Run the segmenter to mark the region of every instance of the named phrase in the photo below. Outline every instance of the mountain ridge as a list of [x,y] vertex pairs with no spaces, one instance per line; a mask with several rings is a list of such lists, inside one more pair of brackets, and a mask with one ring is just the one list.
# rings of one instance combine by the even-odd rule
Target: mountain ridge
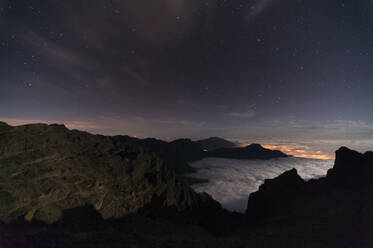
[[265,160],[269,159],[285,157],[286,157],[290,156],[278,150],[273,150],[267,149],[263,147],[259,144],[252,144],[244,147],[226,148],[221,148],[208,152],[207,151],[207,156],[212,157],[228,158],[237,159],[261,159]]
[[200,144],[203,149],[209,151],[215,150],[221,148],[230,148],[237,147],[237,144],[228,140],[218,137],[210,137],[210,138],[198,140],[196,142]]
[[122,217],[128,214],[135,213],[146,207],[157,203],[160,207],[173,208],[178,211],[191,211],[203,207],[204,203],[219,211],[222,206],[206,194],[197,194],[170,169],[166,162],[154,154],[127,142],[122,142],[114,137],[95,135],[75,130],[69,130],[63,125],[56,125],[34,124],[7,128],[6,132],[0,132],[0,198],[5,204],[0,205],[0,220],[7,222],[14,220],[21,216],[29,220],[36,219],[48,222],[54,222],[61,218],[61,210],[77,207],[87,204],[93,205],[102,215],[105,219]]

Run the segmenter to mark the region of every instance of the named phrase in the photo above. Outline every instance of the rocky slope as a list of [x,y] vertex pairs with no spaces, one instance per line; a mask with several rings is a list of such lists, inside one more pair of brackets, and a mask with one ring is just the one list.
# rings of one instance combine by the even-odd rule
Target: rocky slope
[[197,194],[178,178],[172,170],[156,155],[128,142],[123,142],[119,137],[108,137],[90,134],[78,131],[71,131],[62,125],[48,125],[38,124],[12,127],[0,122],[0,221],[9,222],[21,217],[29,221],[38,220],[51,223],[61,219],[64,210],[82,206],[88,204],[93,206],[105,219],[122,217],[132,213],[136,213],[144,209],[173,209],[177,211],[190,211],[202,209],[206,206],[215,209],[220,209],[220,205],[214,201],[206,194]]

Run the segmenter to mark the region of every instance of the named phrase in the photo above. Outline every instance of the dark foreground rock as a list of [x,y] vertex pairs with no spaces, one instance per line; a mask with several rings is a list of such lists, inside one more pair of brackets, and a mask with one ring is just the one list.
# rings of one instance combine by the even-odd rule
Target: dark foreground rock
[[373,164],[372,153],[368,152],[364,154],[342,147],[336,153],[336,159],[334,167],[329,170],[326,177],[306,182],[302,180],[294,169],[285,173],[274,179],[268,180],[261,186],[258,191],[250,195],[246,215],[250,231],[256,233],[263,229],[272,231],[276,235],[282,234],[280,238],[287,233],[291,237],[288,242],[294,242],[311,247],[370,247],[373,243]]

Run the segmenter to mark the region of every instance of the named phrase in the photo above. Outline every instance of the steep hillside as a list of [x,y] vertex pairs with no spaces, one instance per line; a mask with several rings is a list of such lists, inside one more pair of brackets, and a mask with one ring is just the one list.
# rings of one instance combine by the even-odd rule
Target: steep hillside
[[62,211],[88,204],[94,206],[104,218],[118,218],[144,209],[161,208],[169,208],[179,211],[190,211],[208,206],[219,210],[220,205],[214,201],[206,194],[197,194],[178,178],[165,162],[156,155],[128,142],[122,142],[119,138],[108,137],[77,131],[71,131],[62,125],[50,125],[38,124],[13,127],[0,123],[0,203],[0,220],[7,222],[23,217],[27,220],[37,219],[47,222],[54,222],[61,218]]

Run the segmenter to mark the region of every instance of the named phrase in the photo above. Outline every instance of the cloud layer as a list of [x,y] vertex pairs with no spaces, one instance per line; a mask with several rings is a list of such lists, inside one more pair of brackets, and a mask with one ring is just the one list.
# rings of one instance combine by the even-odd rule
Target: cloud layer
[[301,177],[307,180],[313,178],[320,177],[326,175],[327,170],[333,166],[333,160],[321,160],[298,158],[284,158],[265,161],[261,160],[239,160],[215,158],[207,158],[200,161],[189,163],[194,167],[198,169],[198,173],[192,175],[199,178],[205,178],[209,179],[209,183],[193,185],[193,188],[198,192],[207,192],[216,200],[220,202],[222,206],[230,210],[241,212],[245,211],[249,194],[256,191],[261,184],[267,179],[273,178],[290,169],[296,168]]

